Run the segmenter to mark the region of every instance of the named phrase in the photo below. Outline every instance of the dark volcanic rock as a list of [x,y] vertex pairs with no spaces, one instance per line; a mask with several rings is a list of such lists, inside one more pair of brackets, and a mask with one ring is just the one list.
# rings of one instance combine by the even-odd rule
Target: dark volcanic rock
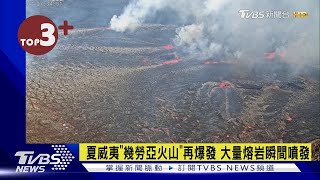
[[[91,142],[309,142],[320,137],[319,79],[316,75],[317,71],[305,69],[301,74],[290,74],[291,66],[284,63],[272,62],[264,63],[257,60],[257,64],[226,63],[205,65],[197,59],[190,59],[182,56],[182,61],[172,65],[163,65],[163,62],[179,55],[178,50],[167,50],[162,47],[171,43],[171,38],[175,33],[175,27],[170,25],[144,25],[135,32],[117,33],[104,27],[88,28],[84,26],[85,22],[78,20],[79,26],[66,37],[59,36],[59,42],[53,51],[47,55],[34,57],[28,55],[27,64],[27,143],[68,143]],[[221,82],[227,82],[231,84],[226,87],[221,87]]]

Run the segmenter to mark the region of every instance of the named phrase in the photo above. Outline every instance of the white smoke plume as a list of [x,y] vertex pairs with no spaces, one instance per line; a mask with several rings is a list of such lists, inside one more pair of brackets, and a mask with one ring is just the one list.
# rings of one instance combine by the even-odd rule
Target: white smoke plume
[[[319,1],[315,0],[296,1],[288,0],[276,1],[278,0],[241,0],[237,1],[225,0],[199,0],[195,1],[177,0],[173,1],[169,0],[133,0],[125,8],[122,14],[118,16],[114,15],[110,22],[111,29],[120,32],[129,31],[133,31],[138,27],[151,19],[156,19],[159,14],[170,11],[173,15],[174,23],[180,27],[176,29],[176,36],[172,38],[176,46],[189,55],[188,57],[202,59],[248,59],[253,60],[257,58],[262,57],[265,52],[282,51],[284,50],[286,54],[285,60],[300,64],[310,63],[319,66]],[[267,18],[259,19],[244,19],[240,18],[239,10],[246,9],[253,11],[284,11],[288,12],[290,17],[287,19],[271,19]],[[309,18],[293,18],[292,13],[296,11],[305,11],[309,13]]]

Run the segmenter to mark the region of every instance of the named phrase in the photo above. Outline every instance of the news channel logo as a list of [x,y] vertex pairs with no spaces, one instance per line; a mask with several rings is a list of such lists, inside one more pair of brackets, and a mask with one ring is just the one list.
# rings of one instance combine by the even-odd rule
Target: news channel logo
[[305,11],[295,11],[291,13],[289,11],[281,10],[275,10],[259,11],[246,9],[242,9],[238,11],[239,14],[241,19],[279,19],[298,18],[307,18],[309,15],[309,13]]
[[47,153],[37,153],[34,151],[17,151],[15,154],[16,157],[19,157],[18,164],[16,168],[16,172],[26,173],[45,172],[46,170],[57,171],[65,171],[67,167],[68,167],[75,157],[73,155],[68,148],[64,145],[51,145],[55,153],[51,154]]

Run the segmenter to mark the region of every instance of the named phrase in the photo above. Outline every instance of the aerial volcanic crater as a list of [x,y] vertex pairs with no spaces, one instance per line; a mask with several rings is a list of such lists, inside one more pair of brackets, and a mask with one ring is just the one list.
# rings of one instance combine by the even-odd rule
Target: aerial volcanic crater
[[[66,40],[58,44],[56,56],[47,56],[35,57],[28,62],[27,81],[27,140],[32,143],[73,142],[307,142],[319,137],[319,107],[319,99],[317,71],[311,67],[293,75],[289,72],[292,65],[285,63],[281,60],[265,61],[263,55],[252,64],[228,60],[204,60],[191,58],[179,52],[175,46],[167,42],[150,41],[142,46],[140,37],[132,38],[129,45],[125,42],[113,40],[115,44],[110,44],[95,46],[85,42],[88,37],[80,36],[72,40]],[[98,41],[103,42],[105,37],[109,37],[114,33],[101,29],[97,29],[94,34],[88,34],[90,41]],[[151,42],[158,45],[149,46]],[[265,68],[269,66],[277,68]]]
[[[123,30],[119,23],[110,27],[106,26],[104,18],[101,26],[93,23],[100,17],[80,18],[87,15],[79,13],[79,17],[70,12],[70,17],[77,18],[70,22],[74,23],[75,28],[67,37],[59,36],[59,40],[53,51],[43,56],[27,56],[27,143],[69,143],[92,142],[166,142],[170,143],[199,142],[309,142],[320,138],[319,65],[309,64],[309,52],[300,56],[293,51],[286,51],[277,36],[273,38],[252,34],[245,30],[226,33],[230,26],[220,29],[209,22],[224,23],[220,20],[212,21],[212,17],[199,17],[200,22],[181,27],[177,25],[141,22],[132,30]],[[113,13],[107,17],[114,20],[124,20],[119,16],[115,16],[130,2],[124,1],[98,1],[102,3],[108,3],[99,13]],[[95,5],[79,4],[79,7],[91,12],[96,12],[100,6],[90,1]],[[42,10],[48,17],[56,17],[60,9],[43,8]],[[257,38],[257,44],[244,41],[236,41],[235,37]],[[219,30],[223,31],[221,37],[214,34]],[[240,56],[239,48],[247,50]],[[71,2],[66,2],[65,6],[73,7]],[[170,6],[172,1],[164,1]],[[263,30],[270,30],[263,25]],[[198,5],[191,2],[192,7]],[[256,21],[244,21],[250,23]]]

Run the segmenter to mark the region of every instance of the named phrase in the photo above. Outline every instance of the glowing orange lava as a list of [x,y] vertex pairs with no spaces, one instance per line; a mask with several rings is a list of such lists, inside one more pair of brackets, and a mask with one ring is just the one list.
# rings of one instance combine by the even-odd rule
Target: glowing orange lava
[[170,50],[174,48],[174,46],[170,44],[166,45],[164,45],[163,48],[167,50]]
[[287,119],[288,123],[289,122],[293,121],[293,118],[289,117]]
[[272,52],[268,53],[264,53],[264,58],[268,60],[272,60],[275,59],[276,55],[276,52]]
[[222,81],[221,83],[220,81],[219,87],[222,88],[230,88],[231,86],[231,84],[230,83],[226,81]]
[[222,62],[210,60],[206,60],[208,61],[204,61],[203,64],[220,64]]
[[177,64],[178,63],[182,61],[183,60],[179,57],[176,58],[171,60],[170,60],[162,62],[163,65]]
[[280,52],[277,52],[279,53],[273,52],[264,53],[264,58],[271,61],[272,60],[273,60],[278,56],[282,59],[286,57],[286,52],[284,51]]

